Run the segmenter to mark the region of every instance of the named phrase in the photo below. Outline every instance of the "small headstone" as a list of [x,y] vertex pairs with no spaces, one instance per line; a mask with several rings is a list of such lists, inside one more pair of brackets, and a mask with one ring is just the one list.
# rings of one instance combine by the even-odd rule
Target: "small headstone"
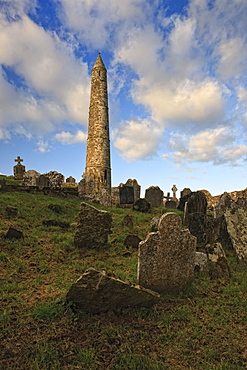
[[6,212],[8,216],[17,216],[18,211],[17,207],[11,206],[6,206]]
[[158,227],[158,232],[149,233],[146,239],[139,244],[138,261],[138,281],[140,285],[158,292],[177,292],[184,288],[193,279],[194,273],[194,269],[196,246],[196,238],[190,234],[189,229],[182,229],[182,222],[180,217],[175,213],[170,212],[161,216]]
[[6,239],[19,239],[24,238],[23,233],[21,230],[16,229],[12,227],[10,227],[7,232],[5,236]]
[[187,195],[191,194],[192,192],[190,188],[184,188],[180,193],[180,199]]
[[151,207],[161,207],[163,206],[163,202],[164,194],[162,190],[157,186],[150,186],[145,192],[145,199],[147,199],[150,204]]
[[165,208],[170,209],[176,209],[177,207],[177,202],[173,200],[167,200],[165,203]]
[[25,166],[20,163],[24,160],[19,157],[21,156],[19,156],[13,161],[18,162],[17,165],[15,165],[13,169],[14,169],[14,179],[17,180],[23,180],[23,178],[25,171]]
[[74,243],[76,247],[81,247],[88,248],[106,243],[108,238],[108,235],[111,231],[112,217],[110,212],[99,210],[94,207],[87,204],[83,202],[80,206],[80,209],[78,217],[78,221],[75,235],[74,239]]
[[134,188],[131,186],[123,186],[119,188],[120,196],[120,204],[133,204],[134,202]]
[[44,175],[40,175],[36,180],[36,185],[40,187],[41,188],[50,186],[49,185],[49,179],[48,177]]
[[72,285],[66,297],[67,301],[73,304],[74,308],[78,310],[84,310],[93,314],[96,314],[113,310],[119,310],[130,307],[150,307],[157,303],[160,298],[159,294],[148,289],[143,288],[137,285],[132,284],[117,277],[113,274],[108,274],[104,271],[100,272],[92,268],[90,268]]
[[122,226],[125,227],[133,228],[133,219],[132,215],[125,215],[122,221]]
[[139,244],[141,240],[137,235],[128,235],[124,241],[124,246],[125,244],[126,248],[130,248],[131,246],[131,248],[138,249]]
[[71,186],[76,186],[76,179],[71,176],[70,175],[67,179],[66,177],[66,185]]
[[149,212],[150,208],[150,204],[145,198],[141,198],[139,199],[135,202],[133,206],[133,210],[145,213]]

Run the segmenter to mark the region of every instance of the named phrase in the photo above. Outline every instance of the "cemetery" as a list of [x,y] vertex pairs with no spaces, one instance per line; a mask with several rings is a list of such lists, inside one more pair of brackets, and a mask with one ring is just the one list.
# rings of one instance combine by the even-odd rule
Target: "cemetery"
[[[136,210],[134,206],[136,202],[127,184],[127,196],[132,197],[132,203],[127,203],[108,206],[86,201],[77,196],[54,195],[40,191],[34,192],[7,190],[10,179],[2,176],[0,192],[1,200],[1,250],[0,257],[2,281],[2,313],[1,366],[9,369],[40,368],[131,369],[141,365],[143,369],[201,369],[205,364],[210,368],[215,368],[222,363],[231,368],[245,369],[247,358],[245,338],[247,286],[246,254],[244,225],[246,221],[246,202],[244,197],[233,198],[228,194],[223,194],[212,209],[204,192],[181,192],[181,198],[169,197],[178,204],[175,209],[166,208],[165,204],[152,206],[145,212]],[[159,198],[155,195],[154,202]]]

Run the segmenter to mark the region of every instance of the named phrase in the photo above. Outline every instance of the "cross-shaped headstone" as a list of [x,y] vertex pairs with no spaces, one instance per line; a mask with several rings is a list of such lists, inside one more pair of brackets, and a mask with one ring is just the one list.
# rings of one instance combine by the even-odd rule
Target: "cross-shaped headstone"
[[22,163],[23,159],[19,158],[21,157],[19,156],[16,157],[18,158],[13,161],[18,162],[19,165],[21,161]]
[[176,186],[177,185],[172,185],[174,186],[170,189],[173,191],[173,197],[176,198],[176,191],[178,190]]

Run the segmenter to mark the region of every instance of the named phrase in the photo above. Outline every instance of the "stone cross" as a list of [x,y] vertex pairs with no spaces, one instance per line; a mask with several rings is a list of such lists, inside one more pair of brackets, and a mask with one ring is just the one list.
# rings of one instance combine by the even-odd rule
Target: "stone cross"
[[16,157],[18,158],[13,161],[18,162],[19,165],[21,161],[22,163],[23,159],[19,158],[21,157],[19,156]]
[[176,186],[177,185],[172,185],[174,186],[170,189],[173,191],[173,198],[176,198],[176,191],[178,190]]

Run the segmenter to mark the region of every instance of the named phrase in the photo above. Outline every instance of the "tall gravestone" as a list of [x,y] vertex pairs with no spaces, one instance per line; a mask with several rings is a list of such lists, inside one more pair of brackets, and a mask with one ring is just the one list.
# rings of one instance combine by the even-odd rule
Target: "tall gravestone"
[[176,292],[181,290],[193,279],[196,247],[196,238],[190,234],[189,229],[182,229],[182,220],[177,214],[170,212],[163,215],[160,219],[157,232],[149,233],[146,239],[139,244],[138,259],[138,283],[144,287],[159,292]]
[[131,186],[123,186],[119,188],[120,200],[120,204],[133,204],[134,202],[134,188]]
[[150,186],[149,188],[145,190],[145,197],[148,201],[149,202],[151,207],[161,207],[163,206],[163,202],[164,194],[162,190],[157,186]]
[[13,161],[17,162],[17,166],[16,164],[13,168],[14,172],[14,179],[17,180],[23,180],[24,175],[25,171],[25,166],[20,163],[24,160],[19,157],[21,156],[19,156]]

